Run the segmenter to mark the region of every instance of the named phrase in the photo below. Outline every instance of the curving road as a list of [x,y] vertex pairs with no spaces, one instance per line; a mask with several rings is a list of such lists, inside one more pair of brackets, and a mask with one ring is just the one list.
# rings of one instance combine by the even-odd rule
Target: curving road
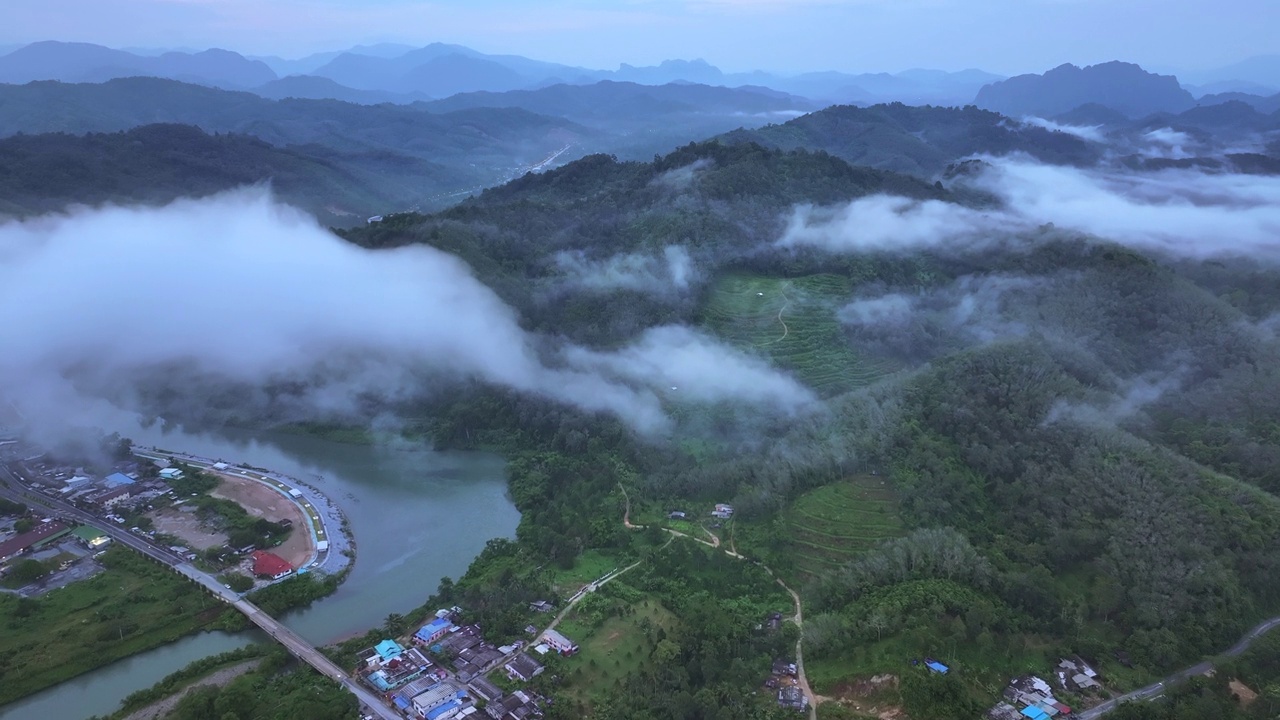
[[[1123,703],[1141,700],[1150,700],[1160,696],[1170,687],[1197,675],[1201,675],[1213,669],[1214,665],[1209,661],[1204,661],[1166,677],[1160,681],[1105,702],[1079,714],[1080,720],[1091,720],[1114,710]],[[1227,657],[1238,656],[1250,647],[1253,642],[1273,629],[1280,626],[1280,617],[1265,620],[1247,633],[1234,645],[1221,655]]]
[[[819,698],[812,690],[804,668],[802,651],[803,629],[803,614],[800,596],[783,582],[769,567],[758,561],[752,560],[738,553],[735,548],[720,548],[720,538],[705,528],[702,528],[715,542],[709,542],[669,528],[661,528],[671,534],[672,538],[683,537],[716,549],[721,549],[725,554],[740,560],[747,560],[761,567],[793,598],[795,613],[791,619],[801,631],[795,646],[797,673],[797,681],[808,702],[808,715],[811,720],[817,720],[816,708]],[[642,529],[647,527],[631,523],[629,518],[630,504],[629,495],[622,484],[617,483],[625,499],[623,523],[627,529]],[[638,562],[625,569],[632,569]]]

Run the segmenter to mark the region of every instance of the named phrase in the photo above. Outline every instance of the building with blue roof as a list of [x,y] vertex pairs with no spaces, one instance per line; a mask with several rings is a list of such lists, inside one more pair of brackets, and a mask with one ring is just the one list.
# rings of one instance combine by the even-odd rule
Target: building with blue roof
[[135,480],[122,473],[116,472],[105,477],[105,485],[109,488],[114,488],[134,484]]
[[404,653],[404,648],[391,639],[386,639],[377,644],[374,649],[384,663],[398,658]]
[[414,636],[417,641],[425,645],[429,645],[445,635],[453,625],[449,619],[445,618],[438,618],[426,625],[425,625],[416,632]]
[[1028,706],[1021,711],[1021,714],[1031,720],[1045,720],[1049,716],[1042,710],[1035,706]]
[[941,674],[945,674],[949,672],[949,668],[941,663],[933,660],[930,660],[925,663],[929,670]]
[[437,707],[427,712],[425,716],[427,720],[436,720],[442,716],[457,710],[461,706],[461,702],[457,699],[453,699],[444,704]]

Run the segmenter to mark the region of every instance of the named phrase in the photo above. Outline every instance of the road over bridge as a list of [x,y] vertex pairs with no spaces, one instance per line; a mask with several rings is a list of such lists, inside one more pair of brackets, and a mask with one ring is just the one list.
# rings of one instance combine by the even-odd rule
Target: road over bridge
[[302,637],[206,573],[198,569],[168,549],[157,546],[140,536],[61,500],[28,490],[18,477],[9,467],[0,465],[0,496],[32,506],[51,510],[61,517],[92,525],[102,530],[114,540],[167,566],[203,587],[235,608],[301,660],[340,684],[357,697],[367,713],[371,712],[384,720],[403,720],[402,716],[393,710],[377,695],[352,679],[338,666]]

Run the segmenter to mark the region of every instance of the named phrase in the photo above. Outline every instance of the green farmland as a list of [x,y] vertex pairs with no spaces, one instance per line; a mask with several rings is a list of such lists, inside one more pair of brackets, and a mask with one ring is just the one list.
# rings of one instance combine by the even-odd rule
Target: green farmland
[[837,309],[851,294],[851,281],[838,275],[824,274],[785,279],[748,275],[731,275],[720,279],[711,289],[704,315],[704,323],[718,335],[739,346],[753,349],[766,355],[777,365],[793,372],[822,396],[831,396],[871,383],[894,369],[888,364],[859,357],[845,340],[836,316]]
[[878,476],[858,476],[851,479],[824,486],[802,495],[786,513],[787,551],[798,579],[806,581],[837,568],[883,539],[900,536],[902,529],[896,496]]

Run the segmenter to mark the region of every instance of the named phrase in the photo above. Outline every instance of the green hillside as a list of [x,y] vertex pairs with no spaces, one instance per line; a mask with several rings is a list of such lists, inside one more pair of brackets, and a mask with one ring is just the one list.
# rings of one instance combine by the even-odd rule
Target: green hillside
[[900,536],[903,532],[896,495],[880,476],[855,476],[808,492],[798,498],[785,513],[787,540],[783,552],[791,562],[790,567],[799,581],[813,580],[832,572],[884,539]]
[[790,370],[823,395],[833,395],[874,382],[893,368],[889,363],[860,357],[844,339],[835,313],[840,304],[850,296],[852,283],[846,278],[831,274],[814,275],[787,279],[738,274],[724,277],[712,284],[703,317],[706,326],[720,336],[739,346],[753,348],[766,355],[779,366]]

